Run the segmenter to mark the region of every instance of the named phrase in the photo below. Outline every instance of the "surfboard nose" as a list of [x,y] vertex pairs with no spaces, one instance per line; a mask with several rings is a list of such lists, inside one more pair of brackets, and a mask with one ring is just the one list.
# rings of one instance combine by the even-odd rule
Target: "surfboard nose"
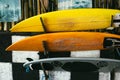
[[104,39],[104,43],[103,44],[104,48],[120,48],[120,39],[116,38],[112,38],[108,37]]

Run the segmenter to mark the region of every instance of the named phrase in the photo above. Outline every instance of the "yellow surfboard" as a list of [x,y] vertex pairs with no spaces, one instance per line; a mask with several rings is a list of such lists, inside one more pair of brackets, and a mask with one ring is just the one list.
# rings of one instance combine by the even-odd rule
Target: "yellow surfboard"
[[[6,50],[9,51],[13,50],[30,51],[42,51],[40,52],[44,51],[44,46],[46,46],[47,47],[49,51],[72,51],[89,50],[96,50],[107,49],[117,47],[119,47],[120,37],[119,35],[105,33],[93,32],[60,32],[58,33],[54,33],[42,34],[26,38],[15,43],[9,46]],[[47,43],[44,43],[45,42]]]
[[119,27],[119,20],[113,20],[118,18],[120,13],[120,10],[104,9],[92,8],[90,9],[78,9],[64,10],[51,12],[42,14],[35,16],[32,17],[22,21],[17,24],[10,29],[11,32],[44,32],[44,31],[48,32],[52,32],[69,31],[75,31],[86,30],[101,29],[108,28],[112,26],[113,27]]

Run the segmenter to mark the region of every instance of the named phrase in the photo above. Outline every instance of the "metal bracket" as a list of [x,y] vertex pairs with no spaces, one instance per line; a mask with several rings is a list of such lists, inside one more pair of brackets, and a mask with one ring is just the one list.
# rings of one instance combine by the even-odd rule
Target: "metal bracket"
[[[42,54],[39,52],[38,54],[40,59],[47,58],[49,58],[49,53],[47,43],[46,41],[42,41],[42,43],[44,50],[44,54]],[[49,76],[46,71],[42,62],[40,64],[42,69],[45,76],[45,80],[48,80]]]
[[45,80],[48,80],[49,76],[45,70],[45,69],[42,62],[40,64],[42,69],[45,76]]
[[47,33],[47,30],[42,18],[41,16],[40,18],[40,22],[41,20],[42,26],[43,28],[45,33]]
[[44,50],[44,55],[47,57],[45,58],[49,58],[49,54],[47,42],[46,41],[42,41],[43,46]]
[[49,53],[47,43],[46,41],[42,41],[42,44],[44,49],[44,53],[38,52],[39,58],[41,59],[45,58],[49,58]]
[[113,14],[111,17],[111,28],[113,25]]
[[103,46],[104,44],[104,48],[109,48],[120,47],[120,40],[116,38],[112,38],[108,37],[109,38],[105,38],[104,41]]

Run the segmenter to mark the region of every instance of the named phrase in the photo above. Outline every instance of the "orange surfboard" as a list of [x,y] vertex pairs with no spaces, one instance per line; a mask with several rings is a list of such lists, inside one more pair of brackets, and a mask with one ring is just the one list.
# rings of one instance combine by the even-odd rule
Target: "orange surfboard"
[[[63,32],[59,33],[56,33],[42,34],[26,38],[15,43],[14,43],[7,48],[6,50],[9,51],[13,50],[22,51],[42,51],[40,52],[44,51],[45,48],[44,47],[46,46],[49,52],[50,51],[72,51],[89,50],[98,50],[105,49],[113,47],[119,47],[119,44],[118,44],[120,37],[119,35],[111,34],[107,33],[93,32]],[[46,42],[46,45],[43,45],[43,42]]]

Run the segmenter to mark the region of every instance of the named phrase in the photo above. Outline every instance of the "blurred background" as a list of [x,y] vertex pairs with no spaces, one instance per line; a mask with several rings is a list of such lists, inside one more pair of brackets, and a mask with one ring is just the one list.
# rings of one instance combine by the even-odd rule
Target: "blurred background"
[[0,0],[0,30],[3,31],[9,31],[10,28],[17,23],[23,20],[36,15],[48,12],[59,10],[69,9],[76,8],[102,8],[119,9],[120,7],[120,0]]

